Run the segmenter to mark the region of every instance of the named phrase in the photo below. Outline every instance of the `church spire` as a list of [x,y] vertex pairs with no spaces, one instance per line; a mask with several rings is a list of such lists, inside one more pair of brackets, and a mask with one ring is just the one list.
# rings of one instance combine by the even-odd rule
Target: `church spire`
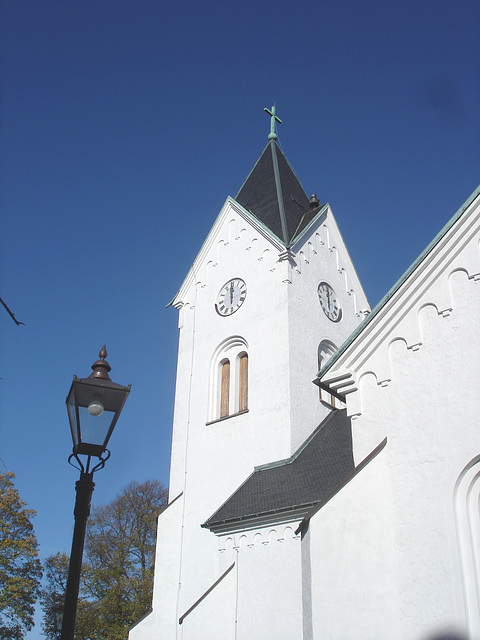
[[276,114],[275,105],[270,109],[264,109],[270,116],[271,120],[267,146],[238,193],[235,200],[254,215],[288,247],[296,235],[304,226],[304,222],[311,219],[318,210],[312,211],[309,199],[294,172],[277,143],[276,124],[282,122]]

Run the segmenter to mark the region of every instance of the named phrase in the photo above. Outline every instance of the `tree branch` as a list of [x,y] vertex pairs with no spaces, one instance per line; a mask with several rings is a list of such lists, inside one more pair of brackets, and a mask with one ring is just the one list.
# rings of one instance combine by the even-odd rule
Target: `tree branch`
[[25,325],[25,323],[21,322],[16,319],[14,314],[9,308],[0,296],[0,301],[10,316],[16,324],[17,326],[20,325]]

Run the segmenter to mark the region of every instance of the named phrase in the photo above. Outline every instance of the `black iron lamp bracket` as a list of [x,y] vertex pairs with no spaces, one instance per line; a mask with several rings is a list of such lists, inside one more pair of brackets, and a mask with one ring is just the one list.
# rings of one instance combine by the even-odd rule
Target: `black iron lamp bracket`
[[[75,468],[80,471],[82,475],[86,475],[93,476],[94,472],[103,469],[107,460],[108,460],[110,456],[110,452],[107,448],[104,451],[105,456],[98,456],[98,462],[92,466],[92,456],[88,454],[86,465],[84,465],[82,461],[79,457],[77,453],[73,452],[68,459],[68,463]],[[73,458],[77,464],[71,461]]]

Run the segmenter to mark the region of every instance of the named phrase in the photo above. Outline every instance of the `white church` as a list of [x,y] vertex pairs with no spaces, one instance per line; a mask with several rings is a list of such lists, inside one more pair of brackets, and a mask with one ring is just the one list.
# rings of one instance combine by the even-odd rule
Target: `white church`
[[308,197],[277,143],[275,109],[270,110],[271,131],[265,149],[235,198],[228,197],[172,304],[179,312],[179,344],[168,508],[159,517],[152,611],[130,630],[129,640],[480,640],[480,187],[472,194],[378,305],[371,311],[329,204]]

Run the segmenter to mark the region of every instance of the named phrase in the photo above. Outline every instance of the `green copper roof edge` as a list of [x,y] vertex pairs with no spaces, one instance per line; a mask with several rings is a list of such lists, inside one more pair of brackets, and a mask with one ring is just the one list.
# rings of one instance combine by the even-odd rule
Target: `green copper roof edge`
[[228,497],[215,511],[201,526],[206,528],[210,522],[217,522],[213,518],[232,498],[250,479],[254,475],[255,471],[254,469],[245,479]]
[[272,156],[272,160],[276,192],[283,238],[285,244],[289,244],[287,221],[286,222],[285,206],[283,196],[281,181],[279,169],[275,143],[271,138],[270,143]]
[[310,200],[306,191],[303,185],[296,172],[293,168],[287,156],[282,147],[282,145],[279,139],[276,142],[276,143],[278,147],[285,159],[292,172],[299,184],[308,200]]
[[282,521],[286,522],[299,520],[305,511],[305,517],[321,500],[315,500],[279,508],[274,508],[263,511],[237,516],[222,520],[208,521],[200,526],[221,533],[229,531],[232,525],[241,523],[244,527],[250,523],[249,529],[254,524],[260,527],[270,523],[271,516],[283,516]]
[[[172,306],[175,299],[177,298],[195,263],[206,246],[211,233],[221,216],[229,199],[234,200],[231,196],[227,196],[223,205],[222,206],[209,230],[200,247],[196,254],[194,259],[188,271],[175,295],[169,303],[165,305],[165,308]],[[235,201],[236,205],[238,203]]]
[[[278,242],[283,247],[288,248],[284,241],[280,238],[253,213],[240,204],[233,196],[227,196],[225,202],[215,220],[210,230],[196,255],[194,262],[200,254],[211,232],[223,210],[226,204],[229,200],[233,201],[242,211],[247,216],[252,219],[262,228],[264,232]],[[180,292],[187,276],[190,271],[191,267],[177,292],[170,302],[165,305],[165,308],[172,306],[175,299]]]
[[338,410],[334,409],[328,414],[307,438],[303,442],[293,454],[288,458],[257,466],[254,467],[254,473],[258,471],[262,471],[290,464],[292,464],[305,449],[324,426],[330,421],[332,417]]
[[294,234],[288,246],[289,249],[291,247],[296,243],[305,235],[316,221],[326,212],[329,207],[329,203],[328,202],[322,205],[320,209],[317,213],[302,231],[297,235]]
[[209,523],[216,522],[213,518],[231,499],[252,477],[255,473],[288,464],[290,464],[296,460],[300,454],[318,433],[337,412],[338,410],[333,409],[321,422],[315,430],[311,433],[290,458],[285,459],[264,464],[264,465],[255,466],[254,469],[245,479],[216,510],[201,526],[204,527],[208,527]]
[[242,205],[234,198],[231,199],[250,217],[254,219],[257,224],[262,227],[265,232],[279,242],[283,247],[288,248],[288,246],[283,239],[278,236],[264,223],[251,211],[246,208]]
[[317,378],[320,379],[327,373],[341,356],[378,314],[385,305],[394,295],[408,279],[417,268],[421,264],[440,241],[461,217],[466,210],[480,194],[480,184],[442,228],[417,258],[391,288],[369,314],[352,333],[336,352],[327,362],[317,374]]

